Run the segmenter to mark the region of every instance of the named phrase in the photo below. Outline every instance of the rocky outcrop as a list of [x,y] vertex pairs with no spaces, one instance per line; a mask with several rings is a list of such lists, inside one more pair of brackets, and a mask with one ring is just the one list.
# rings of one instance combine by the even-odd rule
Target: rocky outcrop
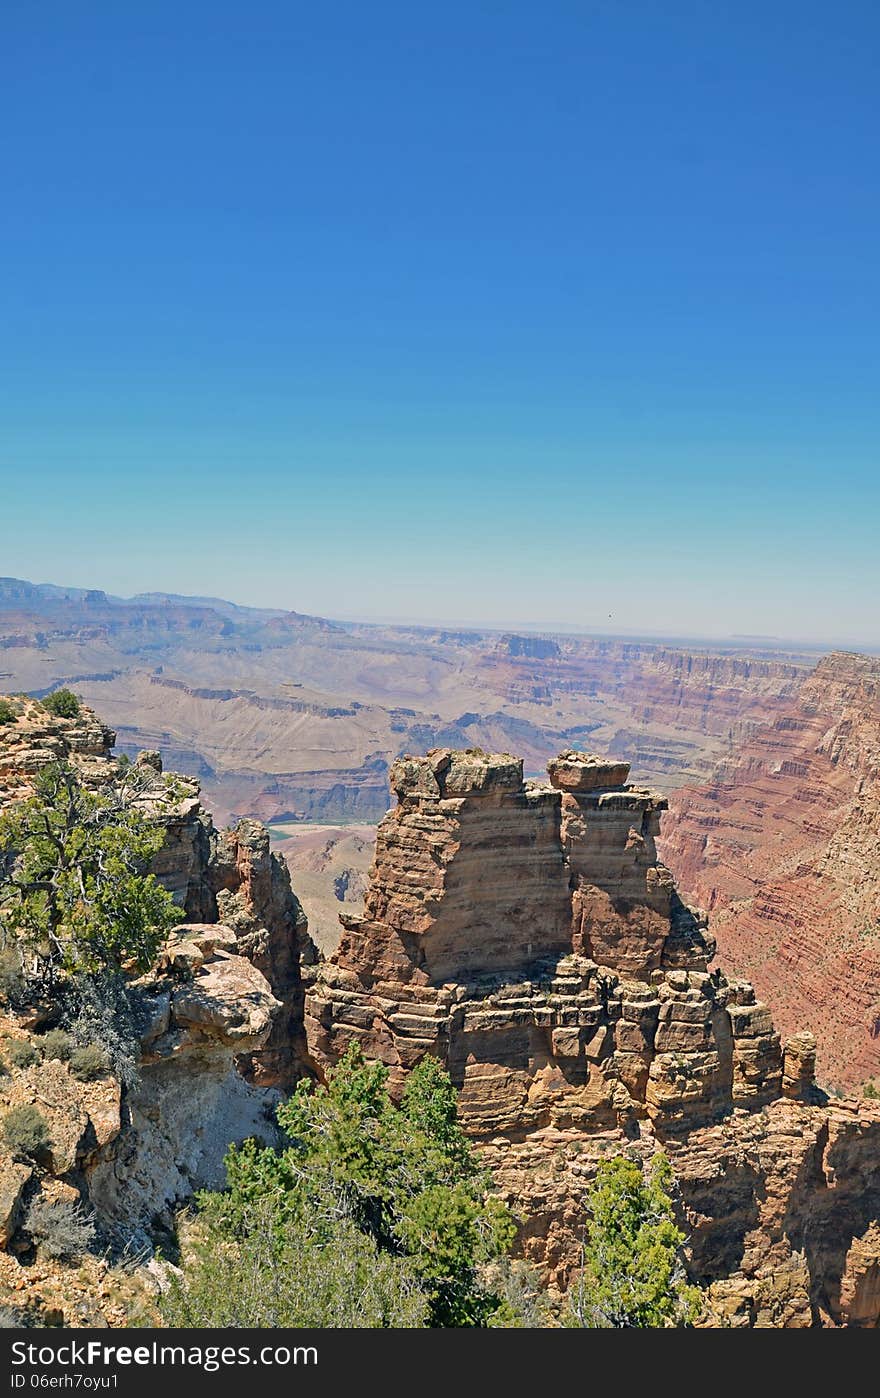
[[261,1086],[289,1086],[301,1075],[306,1057],[303,1023],[303,969],[315,963],[318,954],[308,932],[308,921],[292,888],[287,864],[271,852],[268,832],[257,820],[241,820],[235,829],[213,838],[206,876],[211,911],[234,931],[237,947],[265,976],[282,1005],[265,1046],[242,1066],[248,1078]]
[[880,1211],[880,1112],[866,1104],[826,1104],[813,1079],[816,1046],[806,1033],[782,1046],[769,1012],[749,984],[709,968],[715,950],[705,914],[684,905],[655,850],[664,799],[627,783],[628,765],[567,750],[550,764],[550,782],[523,782],[521,762],[506,754],[439,750],[395,763],[390,776],[399,802],[380,825],[363,918],[345,917],[337,953],[319,968],[305,999],[310,1056],[324,1073],[353,1041],[388,1065],[395,1090],[426,1052],[441,1058],[459,1089],[461,1115],[513,1207],[525,1218],[520,1246],[553,1286],[564,1288],[578,1259],[586,1190],[600,1158],[624,1150],[646,1158],[662,1145],[675,1165],[693,1275],[708,1289],[710,1323],[740,1325],[877,1324],[875,1222]]
[[[160,752],[145,749],[136,756],[134,790],[146,816],[164,826],[165,839],[150,869],[175,898],[183,917],[193,924],[222,922],[235,931],[237,953],[248,958],[264,975],[282,1007],[260,1051],[249,1053],[240,1065],[246,1076],[261,1087],[288,1087],[301,1074],[305,1057],[301,968],[314,962],[317,952],[309,936],[306,916],[292,889],[286,863],[271,852],[268,833],[258,821],[242,820],[233,831],[219,832],[202,806],[198,781],[164,771]],[[0,805],[29,795],[34,775],[49,763],[63,761],[75,765],[85,783],[99,790],[119,780],[123,768],[113,754],[116,734],[83,705],[76,717],[65,719],[49,714],[37,700],[12,698],[17,722],[0,725]]]
[[[52,761],[71,762],[95,791],[125,782],[146,818],[162,826],[165,840],[151,867],[181,908],[181,924],[168,939],[154,972],[135,984],[141,1054],[139,1083],[125,1092],[110,1074],[81,1083],[63,1061],[44,1061],[0,1077],[0,1113],[20,1105],[37,1105],[47,1121],[51,1144],[37,1171],[6,1170],[0,1182],[0,1233],[9,1243],[19,1222],[24,1192],[61,1186],[95,1207],[104,1227],[143,1241],[142,1231],[198,1187],[222,1184],[222,1160],[230,1143],[254,1134],[273,1140],[272,1106],[303,1071],[306,1056],[302,1011],[302,968],[317,956],[284,862],[271,852],[267,832],[256,821],[243,821],[234,831],[218,832],[200,803],[198,783],[164,771],[158,752],[141,751],[132,770],[111,756],[115,735],[84,708],[72,719],[58,719],[33,700],[14,699],[16,722],[0,725],[0,806],[29,795],[35,773]],[[12,1037],[31,1036],[39,1053],[40,1038],[29,1033],[51,1021],[51,1009],[10,1020]]]
[[863,1104],[836,1102],[820,1108],[778,1099],[757,1111],[735,1110],[718,1123],[671,1137],[658,1136],[645,1123],[626,1135],[596,1116],[573,1122],[552,1114],[543,1125],[520,1135],[497,1131],[482,1141],[482,1154],[512,1208],[525,1218],[519,1245],[553,1287],[566,1288],[581,1247],[587,1190],[600,1160],[622,1152],[645,1163],[661,1146],[670,1157],[675,1174],[680,1223],[686,1235],[689,1271],[703,1289],[707,1307],[701,1323],[708,1326],[774,1328],[846,1325],[877,1327],[880,1304],[875,1282],[880,1264],[878,1162],[880,1115]]
[[771,724],[758,729],[733,758],[719,766],[710,785],[684,788],[675,794],[663,823],[662,851],[682,888],[712,911],[713,927],[724,963],[751,979],[771,1004],[783,1033],[791,1033],[807,1022],[816,1034],[822,1080],[835,1088],[852,1088],[880,1074],[880,873],[876,853],[880,837],[880,659],[841,653],[822,659],[791,705]]
[[436,750],[424,758],[401,759],[391,771],[399,803],[379,827],[374,868],[362,918],[344,918],[340,949],[320,971],[306,1001],[308,1044],[317,1063],[331,1063],[353,1037],[390,1065],[395,1080],[428,1050],[447,1061],[462,1092],[463,1109],[486,1130],[535,1123],[547,1109],[539,1083],[556,1082],[566,1110],[588,1109],[622,1125],[649,1118],[667,1132],[715,1120],[733,1105],[761,1103],[779,1094],[783,1056],[768,1013],[747,985],[731,984],[707,967],[714,948],[702,916],[683,905],[653,847],[664,799],[625,783],[628,765],[567,751],[550,764],[551,784],[523,781],[521,761],[504,755]]
[[157,972],[140,982],[142,1060],[140,1082],[126,1097],[113,1136],[84,1162],[85,1190],[105,1223],[133,1232],[169,1215],[167,1211],[197,1188],[223,1185],[223,1158],[230,1143],[252,1135],[274,1140],[270,1111],[278,1095],[247,1084],[237,1066],[242,1056],[255,1054],[266,1044],[284,1007],[273,995],[266,977],[248,958],[239,954],[236,932],[225,926],[186,924],[171,935]]
[[66,1060],[39,1058],[42,1041],[11,1014],[4,1025],[10,1037],[28,1038],[36,1061],[21,1070],[10,1067],[0,1079],[0,1116],[23,1106],[36,1107],[46,1124],[49,1145],[33,1166],[9,1160],[0,1176],[0,1245],[7,1246],[20,1220],[24,1192],[64,1190],[95,1207],[104,1228],[127,1230],[131,1238],[197,1187],[222,1181],[222,1160],[229,1143],[255,1133],[272,1137],[266,1114],[275,1097],[248,1085],[236,1068],[237,1056],[259,1050],[270,1036],[273,1021],[282,1009],[261,972],[236,950],[236,936],[229,928],[184,926],[171,936],[160,966],[135,986],[142,1051],[139,1082],[127,1092],[106,1068],[91,1081],[76,1077]]
[[308,933],[307,919],[293,891],[286,863],[271,852],[268,832],[257,820],[241,820],[233,830],[217,832],[209,815],[202,810],[197,784],[175,776],[172,781],[173,800],[169,808],[156,798],[156,787],[149,788],[147,798],[156,801],[155,818],[163,820],[167,834],[151,869],[176,898],[188,920],[195,925],[222,922],[236,938],[236,950],[262,972],[282,1007],[264,1044],[239,1064],[246,1077],[262,1087],[289,1087],[302,1072],[304,1057],[302,967],[312,964],[318,955]]
[[7,696],[5,701],[16,717],[13,721],[0,724],[0,808],[8,801],[25,797],[31,793],[33,778],[41,769],[54,762],[68,762],[76,767],[86,781],[100,782],[105,779],[111,760],[110,756],[116,737],[112,729],[103,724],[91,710],[83,707],[75,717],[63,718],[49,713],[40,703],[25,696]]

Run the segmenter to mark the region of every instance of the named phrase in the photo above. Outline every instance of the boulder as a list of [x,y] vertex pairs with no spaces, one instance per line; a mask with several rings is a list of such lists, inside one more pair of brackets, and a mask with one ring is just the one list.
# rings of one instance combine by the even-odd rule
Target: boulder
[[0,1247],[5,1249],[15,1233],[21,1216],[24,1192],[33,1175],[33,1169],[28,1165],[6,1159],[0,1162]]

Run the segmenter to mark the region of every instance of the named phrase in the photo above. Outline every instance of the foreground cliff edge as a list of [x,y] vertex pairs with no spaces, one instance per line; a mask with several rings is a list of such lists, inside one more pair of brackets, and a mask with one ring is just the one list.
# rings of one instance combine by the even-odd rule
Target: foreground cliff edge
[[[197,782],[164,773],[158,753],[143,752],[138,759],[144,813],[165,831],[152,869],[180,906],[180,918],[152,973],[140,978],[140,1083],[128,1092],[108,1073],[92,1081],[78,1081],[68,1063],[39,1054],[53,1006],[37,1003],[18,1013],[0,999],[0,1047],[7,1072],[0,1074],[0,1111],[35,1104],[46,1122],[52,1148],[37,1166],[14,1158],[0,1142],[0,1302],[32,1324],[124,1325],[143,1299],[143,1287],[128,1286],[99,1259],[86,1257],[80,1269],[57,1267],[36,1256],[21,1227],[38,1196],[50,1203],[81,1200],[95,1210],[109,1255],[133,1260],[150,1254],[159,1235],[167,1243],[173,1236],[175,1207],[199,1188],[223,1185],[223,1158],[229,1144],[252,1135],[274,1140],[273,1106],[305,1069],[301,968],[316,957],[285,863],[270,852],[268,833],[258,822],[243,820],[234,832],[219,833],[200,805]],[[86,785],[98,791],[116,779],[121,765],[111,754],[116,735],[83,706],[75,717],[59,719],[33,700],[10,698],[17,722],[0,725],[0,807],[30,795],[35,774],[52,762],[69,762]],[[32,1046],[35,1061],[20,1069],[11,1066],[13,1043]]]
[[[342,943],[332,959],[318,963],[286,871],[256,821],[219,835],[200,806],[196,783],[164,780],[157,754],[143,754],[154,815],[167,832],[155,871],[181,904],[181,923],[145,990],[155,1013],[144,1027],[141,1086],[126,1095],[113,1080],[79,1084],[62,1062],[36,1064],[0,1080],[3,1107],[39,1099],[60,1147],[42,1173],[6,1159],[0,1173],[0,1290],[40,1287],[40,1269],[16,1262],[19,1219],[35,1191],[88,1200],[108,1225],[142,1243],[199,1184],[217,1184],[227,1142],[255,1132],[272,1140],[271,1105],[304,1072],[325,1073],[352,1040],[388,1065],[395,1085],[426,1052],[445,1062],[460,1092],[461,1114],[507,1200],[524,1220],[519,1247],[554,1289],[563,1290],[579,1260],[586,1191],[599,1159],[624,1152],[645,1160],[661,1147],[674,1164],[692,1276],[706,1290],[709,1324],[745,1326],[878,1325],[880,1310],[880,1111],[868,1102],[827,1102],[814,1083],[815,1047],[809,1034],[795,1035],[784,1047],[749,985],[708,969],[715,949],[704,916],[684,906],[653,846],[663,799],[629,784],[627,764],[567,751],[549,764],[550,783],[523,782],[522,761],[507,755],[437,750],[395,763],[391,780],[399,802],[381,823],[364,918],[344,918]],[[27,792],[29,776],[48,761],[65,757],[95,783],[108,779],[114,735],[84,709],[75,719],[50,718],[33,702],[17,700],[18,721],[0,728],[0,804]],[[6,1015],[6,1035],[26,1039],[39,1024]],[[95,1322],[91,1300],[61,1317],[66,1325]],[[124,1324],[123,1313],[98,1305],[101,1319]]]

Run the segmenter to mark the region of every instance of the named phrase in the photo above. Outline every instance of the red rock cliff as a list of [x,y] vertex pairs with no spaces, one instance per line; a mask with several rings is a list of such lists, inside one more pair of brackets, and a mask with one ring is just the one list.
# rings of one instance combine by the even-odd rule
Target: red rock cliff
[[568,751],[549,764],[550,783],[523,782],[520,762],[508,755],[435,750],[426,757],[400,759],[391,772],[398,803],[381,824],[364,918],[344,918],[341,947],[319,970],[306,998],[306,1032],[312,1059],[324,1072],[353,1040],[389,1065],[393,1085],[427,1052],[442,1058],[460,1090],[461,1113],[514,1207],[526,1217],[520,1246],[554,1285],[564,1287],[577,1259],[585,1190],[601,1156],[624,1149],[646,1157],[662,1143],[677,1169],[693,1273],[708,1289],[715,1323],[742,1325],[876,1324],[880,1309],[875,1277],[880,1273],[880,1114],[867,1104],[825,1105],[813,1082],[815,1043],[805,1034],[782,1047],[768,1011],[748,984],[708,969],[715,948],[704,916],[685,906],[656,854],[655,840],[665,800],[627,783],[627,765]]
[[719,768],[711,785],[685,788],[675,794],[663,823],[662,850],[681,887],[713,912],[713,927],[725,963],[751,979],[770,1002],[783,1032],[809,1021],[819,1039],[822,1079],[835,1087],[852,1087],[880,1074],[880,755],[880,659],[836,653],[821,661],[793,704],[771,724],[759,729],[737,755]]

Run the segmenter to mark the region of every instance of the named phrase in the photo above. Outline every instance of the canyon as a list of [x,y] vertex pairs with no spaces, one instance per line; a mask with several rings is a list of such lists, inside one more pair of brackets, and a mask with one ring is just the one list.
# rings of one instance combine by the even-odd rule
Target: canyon
[[[91,1259],[83,1265],[98,1278],[83,1289],[59,1268],[45,1270],[44,1285],[33,1287],[16,1260],[16,1230],[37,1195],[50,1202],[85,1200],[100,1219],[105,1247],[111,1254],[150,1255],[157,1229],[174,1230],[174,1207],[199,1187],[218,1187],[224,1181],[223,1158],[230,1142],[252,1136],[275,1142],[274,1105],[308,1067],[303,1022],[304,976],[317,955],[284,861],[271,851],[267,830],[246,818],[232,831],[219,832],[200,802],[197,781],[164,772],[158,752],[142,751],[131,769],[112,754],[116,734],[87,709],[68,719],[47,714],[36,701],[10,697],[17,721],[0,725],[0,807],[29,796],[36,774],[52,762],[70,763],[86,786],[100,793],[131,779],[145,818],[160,824],[165,838],[151,868],[180,908],[180,924],[171,934],[154,969],[134,982],[140,1050],[139,1080],[128,1089],[106,1073],[94,1081],[78,1081],[66,1061],[45,1060],[0,1075],[1,1110],[36,1104],[47,1122],[52,1151],[39,1170],[0,1153],[0,1257],[0,1296],[25,1301],[29,1323],[43,1324],[60,1309],[68,1324],[125,1324],[125,1313],[102,1293],[110,1274]],[[7,1051],[11,1042],[42,1043],[38,1031],[51,1021],[52,1003],[39,1003],[22,1013],[0,1006],[0,1036]]]
[[795,699],[717,766],[710,783],[686,785],[672,794],[662,829],[661,850],[682,889],[712,913],[712,925],[724,963],[750,978],[771,1004],[783,1033],[808,1021],[818,1037],[823,1082],[836,1089],[853,1089],[880,1074],[880,659],[837,652],[822,659],[800,688]]
[[402,752],[426,752],[431,746],[509,748],[524,756],[526,771],[533,775],[566,743],[619,752],[663,792],[709,777],[719,761],[759,724],[773,718],[797,692],[817,657],[806,650],[753,646],[674,643],[345,623],[288,612],[244,608],[219,600],[154,595],[124,600],[100,593],[0,578],[0,688],[39,695],[69,685],[114,726],[122,753],[161,748],[168,765],[196,775],[219,825],[246,814],[269,823],[376,823],[389,806],[389,767]]
[[[554,1293],[565,1292],[578,1261],[586,1194],[599,1160],[623,1152],[645,1161],[660,1148],[672,1159],[690,1272],[705,1290],[705,1324],[725,1326],[878,1325],[880,1315],[880,1111],[870,1098],[828,1096],[876,1073],[874,1007],[878,968],[871,959],[877,900],[878,661],[832,654],[757,700],[734,748],[729,725],[713,775],[671,792],[630,783],[628,757],[603,758],[560,744],[542,776],[530,776],[538,757],[443,745],[392,757],[387,770],[395,801],[372,840],[370,831],[288,829],[317,886],[332,874],[341,927],[322,924],[317,951],[279,845],[252,816],[222,833],[206,812],[198,780],[168,776],[155,749],[136,753],[147,808],[166,830],[155,870],[181,907],[181,922],[153,976],[145,978],[141,1085],[129,1097],[106,1085],[75,1086],[61,1063],[31,1068],[0,1085],[7,1104],[49,1098],[63,1150],[40,1190],[88,1198],[110,1226],[145,1241],[195,1186],[218,1183],[226,1143],[252,1133],[272,1141],[271,1106],[303,1073],[324,1076],[352,1040],[388,1065],[395,1091],[423,1053],[439,1056],[459,1090],[461,1117],[521,1224],[518,1248]],[[50,718],[34,700],[13,697],[18,722],[0,728],[0,804],[26,794],[35,770],[59,756],[76,764],[89,783],[113,780],[115,734],[84,707],[75,720]],[[18,1169],[0,1182],[9,1253],[0,1253],[0,1282],[12,1275],[16,1221],[36,1185]],[[555,641],[507,638],[505,666],[560,663]],[[695,698],[679,672],[710,664],[678,656],[671,668],[683,707]],[[717,939],[726,973],[713,967]]]
[[113,724],[119,751],[132,757],[144,749],[161,750],[167,766],[193,774],[219,827],[249,816],[269,825],[274,849],[286,858],[308,910],[313,936],[324,951],[332,952],[339,938],[338,912],[360,912],[376,826],[391,802],[389,771],[398,756],[440,746],[509,749],[522,754],[527,775],[538,775],[552,756],[567,744],[617,752],[664,794],[705,781],[756,732],[790,707],[816,662],[810,651],[742,641],[719,645],[344,623],[301,614],[156,593],[125,600],[101,592],[0,578],[0,688],[40,695],[67,684]]
[[880,1316],[880,1109],[867,1100],[831,1102],[815,1083],[816,1043],[805,1027],[782,1043],[770,1011],[747,982],[710,968],[716,949],[705,914],[684,904],[655,848],[665,797],[627,782],[628,764],[568,750],[548,764],[549,780],[524,780],[522,760],[504,754],[442,749],[397,761],[391,771],[397,804],[381,822],[363,916],[342,915],[343,935],[335,954],[319,962],[306,990],[305,1023],[310,1056],[325,1074],[353,1041],[387,1065],[395,1088],[425,1052],[441,1058],[458,1088],[461,1119],[480,1147],[501,1193],[524,1220],[519,1246],[550,1286],[565,1290],[577,1265],[588,1185],[600,1160],[621,1152],[645,1160],[662,1147],[674,1165],[692,1275],[706,1290],[708,1324],[726,1326],[876,1325]]

